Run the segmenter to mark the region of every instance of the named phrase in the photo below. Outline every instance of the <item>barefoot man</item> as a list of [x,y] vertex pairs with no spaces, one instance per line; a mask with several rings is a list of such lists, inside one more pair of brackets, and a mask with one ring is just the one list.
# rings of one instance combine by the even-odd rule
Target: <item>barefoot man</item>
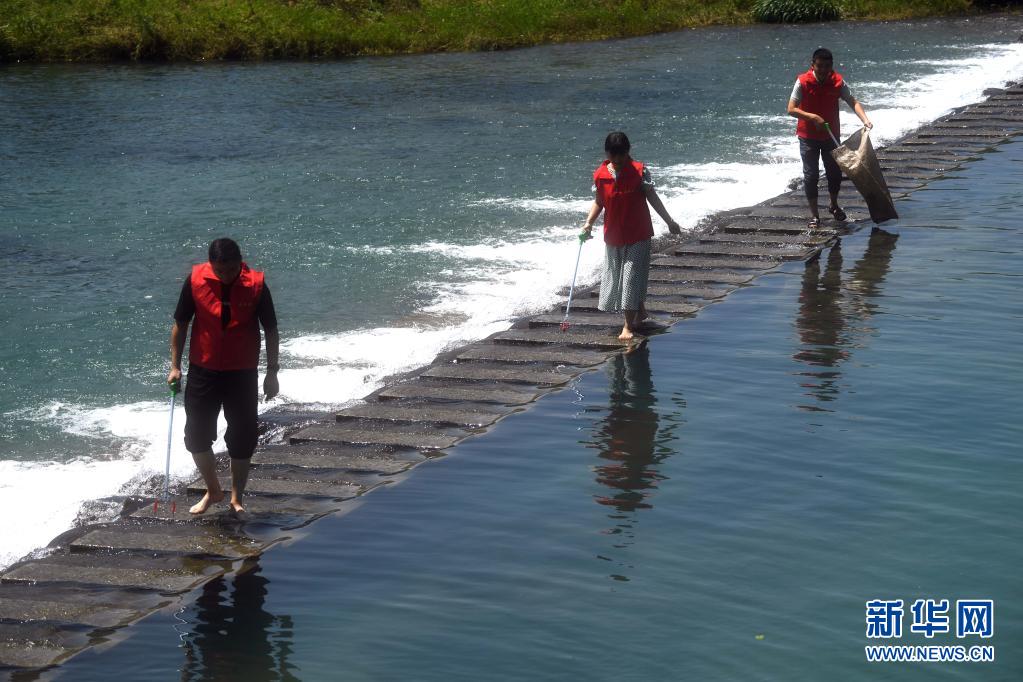
[[201,501],[189,509],[192,514],[202,514],[213,504],[222,501],[225,495],[218,480],[212,445],[217,436],[217,418],[222,407],[228,427],[225,436],[231,463],[231,508],[236,512],[243,512],[242,499],[249,471],[249,462],[257,443],[258,365],[260,350],[260,324],[265,332],[267,351],[267,372],[263,386],[266,399],[273,398],[279,392],[278,373],[279,336],[273,302],[262,273],[251,269],[243,262],[239,246],[232,239],[220,238],[209,244],[209,262],[194,266],[184,283],[175,312],[170,343],[172,361],[167,383],[179,382],[181,378],[181,361],[189,326],[194,318],[190,343],[188,376],[185,388],[185,444],[205,482],[208,490]]

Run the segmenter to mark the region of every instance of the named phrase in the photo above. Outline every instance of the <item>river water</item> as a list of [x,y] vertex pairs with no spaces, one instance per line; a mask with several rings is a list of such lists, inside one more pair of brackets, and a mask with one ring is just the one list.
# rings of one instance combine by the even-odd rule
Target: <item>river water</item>
[[[834,47],[838,65],[875,122],[877,139],[888,140],[1023,74],[1023,47],[1017,18],[708,29],[604,43],[554,46],[502,53],[379,58],[326,63],[224,64],[193,66],[0,66],[0,320],[4,321],[0,355],[0,567],[10,563],[72,525],[84,500],[135,491],[163,468],[166,431],[165,374],[170,317],[181,280],[212,238],[229,234],[239,240],[249,262],[266,271],[283,331],[282,396],[263,407],[286,411],[329,410],[367,394],[388,374],[428,363],[437,352],[507,327],[512,318],[547,307],[571,277],[576,232],[589,201],[589,178],[609,129],[627,130],[637,158],[650,164],[665,203],[686,229],[714,210],[749,204],[780,193],[799,172],[792,121],[782,114],[791,84],[819,43]],[[173,448],[173,473],[187,477],[193,467],[177,436]],[[585,251],[582,280],[592,281],[601,255],[596,247]],[[731,368],[718,367],[722,381],[735,381]],[[842,120],[850,133],[855,119],[846,111]]]

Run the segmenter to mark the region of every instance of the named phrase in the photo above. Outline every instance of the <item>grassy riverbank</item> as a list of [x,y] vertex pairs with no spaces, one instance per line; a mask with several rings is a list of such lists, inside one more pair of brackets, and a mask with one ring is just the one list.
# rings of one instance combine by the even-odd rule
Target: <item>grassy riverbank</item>
[[[713,24],[750,23],[754,0],[160,0],[4,0],[0,5],[0,61],[73,61],[331,58],[357,55],[501,49],[545,43],[633,36]],[[891,19],[979,12],[977,0],[844,0],[846,19]]]

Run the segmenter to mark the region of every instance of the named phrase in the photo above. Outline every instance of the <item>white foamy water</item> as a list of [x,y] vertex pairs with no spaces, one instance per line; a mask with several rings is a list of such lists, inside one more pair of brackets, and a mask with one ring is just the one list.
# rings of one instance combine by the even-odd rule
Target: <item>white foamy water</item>
[[[380,387],[387,376],[428,364],[438,353],[505,329],[514,318],[552,306],[558,299],[557,291],[570,283],[578,247],[575,237],[591,201],[590,196],[564,197],[491,197],[475,203],[483,210],[493,206],[525,214],[545,213],[564,223],[558,228],[472,244],[429,241],[409,247],[357,245],[343,246],[351,252],[391,256],[407,251],[434,254],[446,261],[442,271],[410,284],[433,293],[433,300],[410,318],[389,326],[285,339],[282,346],[281,396],[260,409],[288,403],[315,404],[327,410],[360,398]],[[0,547],[1,568],[71,527],[84,501],[132,490],[142,481],[163,473],[167,442],[167,404],[153,401],[94,408],[56,403],[18,413],[17,417],[59,426],[67,432],[113,444],[106,456],[60,462],[17,462],[0,460],[0,518],[19,520],[5,525]],[[874,140],[880,145],[959,106],[980,100],[986,88],[1003,86],[1006,78],[1023,74],[1023,44],[976,46],[963,59],[912,62],[914,71],[923,66],[938,72],[893,83],[851,82],[875,125]],[[797,147],[791,130],[782,135],[749,136],[743,143],[749,151],[750,163],[685,163],[652,169],[661,196],[672,215],[688,230],[712,212],[752,204],[782,193],[800,172]],[[172,445],[172,474],[177,480],[194,475],[194,467],[182,444],[184,416],[179,402]],[[582,249],[579,285],[595,282],[602,255],[599,230]],[[781,116],[767,114],[742,116],[752,132],[760,124],[777,124]],[[856,117],[843,108],[842,123],[846,135],[858,128]],[[45,513],[23,514],[24,509],[39,510],[41,498],[46,500]],[[656,216],[655,229],[660,235],[667,230]]]

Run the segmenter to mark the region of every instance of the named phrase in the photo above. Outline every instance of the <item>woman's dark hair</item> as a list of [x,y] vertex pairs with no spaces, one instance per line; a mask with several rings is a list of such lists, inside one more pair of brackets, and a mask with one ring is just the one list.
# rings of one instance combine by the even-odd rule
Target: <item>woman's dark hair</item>
[[237,243],[233,240],[229,238],[218,238],[210,244],[208,253],[210,262],[232,262],[241,261],[242,257],[240,249]]
[[821,47],[814,51],[812,58],[812,62],[820,59],[833,61],[833,56],[830,50]]
[[605,141],[604,150],[609,154],[628,154],[631,148],[630,141],[624,132],[617,131],[609,134]]

